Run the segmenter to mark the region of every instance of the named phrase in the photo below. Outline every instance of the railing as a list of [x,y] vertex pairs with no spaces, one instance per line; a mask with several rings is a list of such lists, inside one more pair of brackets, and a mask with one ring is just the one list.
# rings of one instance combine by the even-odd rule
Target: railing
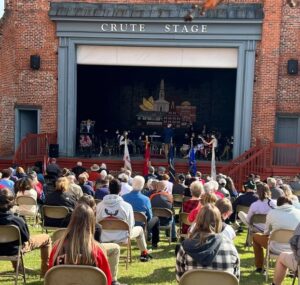
[[33,160],[37,161],[39,160],[43,160],[45,155],[48,155],[48,148],[49,144],[55,144],[57,140],[57,136],[56,133],[52,133],[48,134],[47,133],[43,133],[41,134],[29,134],[24,138],[22,140],[19,145],[17,150],[14,155],[13,162],[19,164],[23,163],[22,164],[26,163],[27,160]]
[[252,173],[260,175],[261,179],[265,179],[268,175],[289,175],[294,175],[294,173],[299,173],[300,163],[300,144],[280,144],[270,143],[264,146],[260,145],[253,147],[239,157],[235,159],[219,171],[231,177],[235,183],[238,189],[242,189],[242,184],[246,181],[249,174]]

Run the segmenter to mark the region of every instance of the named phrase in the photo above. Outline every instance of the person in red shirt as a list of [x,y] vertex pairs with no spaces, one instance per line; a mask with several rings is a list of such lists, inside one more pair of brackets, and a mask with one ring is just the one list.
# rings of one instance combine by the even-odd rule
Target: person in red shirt
[[203,206],[207,204],[214,204],[217,200],[217,198],[215,194],[213,193],[205,193],[201,198],[201,200],[197,207],[189,213],[188,220],[192,223],[195,221]]
[[[191,199],[183,203],[182,209],[184,213],[189,213],[198,206],[200,199],[201,195],[203,195],[204,191],[202,183],[199,181],[195,181],[190,185],[190,189],[192,197]],[[183,223],[182,229],[182,233],[185,234],[187,233],[189,226],[184,224]]]
[[100,167],[100,166],[96,164],[93,164],[90,168],[88,180],[93,182],[94,185],[96,181],[101,179],[102,177],[103,176],[99,173]]
[[85,204],[78,204],[73,213],[69,224],[63,236],[55,244],[51,252],[49,262],[49,269],[54,266],[66,264],[75,265],[88,265],[97,267],[103,271],[107,278],[107,285],[112,285],[112,277],[108,261],[103,251],[98,243],[94,240],[95,226],[95,216],[92,208]]

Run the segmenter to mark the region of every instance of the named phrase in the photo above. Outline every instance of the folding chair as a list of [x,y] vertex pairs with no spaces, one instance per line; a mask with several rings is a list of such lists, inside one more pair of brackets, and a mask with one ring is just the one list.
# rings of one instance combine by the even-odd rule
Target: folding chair
[[146,215],[142,212],[138,212],[134,211],[134,216],[135,222],[139,222],[143,224],[144,233],[146,241],[147,241],[148,232],[147,228],[148,224],[147,223],[147,219]]
[[220,285],[218,284],[227,285],[238,285],[239,283],[238,279],[233,274],[223,271],[214,270],[200,269],[194,269],[192,270],[186,271],[180,279],[179,284],[180,285],[190,285],[200,284]]
[[242,211],[243,212],[246,214],[248,214],[249,210],[250,207],[245,206],[241,205],[238,205],[236,209],[235,215],[235,219],[236,221],[238,217],[238,213]]
[[53,244],[63,236],[66,230],[66,228],[60,228],[53,232],[51,239]]
[[[34,198],[27,196],[20,196],[16,198],[16,204],[19,206],[18,213],[21,216],[25,216],[23,217],[27,220],[33,220],[33,226],[37,225],[38,217],[38,207],[37,202]],[[30,207],[34,208],[35,211],[31,211]],[[23,205],[24,209],[20,209]],[[28,209],[28,210],[26,209],[27,207]]]
[[294,233],[294,230],[280,229],[279,230],[275,230],[272,232],[271,233],[269,237],[268,246],[266,252],[266,256],[265,260],[266,264],[266,281],[267,283],[268,279],[270,259],[274,259],[276,260],[279,255],[279,253],[277,253],[271,250],[270,247],[270,243],[273,241],[279,243],[285,244],[289,244],[289,240],[290,240]]
[[249,223],[248,230],[246,238],[245,246],[250,247],[252,244],[252,237],[253,233],[254,233],[258,232],[258,230],[255,226],[255,224],[265,224],[266,222],[266,214],[254,214],[251,218]]
[[107,280],[106,276],[103,271],[98,268],[93,266],[79,265],[59,265],[53,267],[49,270],[47,272],[44,279],[44,285],[56,285],[60,284],[69,285],[96,285],[94,284],[101,285],[107,285]]
[[119,219],[113,218],[106,218],[98,222],[102,227],[102,230],[117,231],[126,231],[127,233],[127,240],[124,242],[117,242],[112,240],[111,242],[114,242],[124,246],[125,245],[127,249],[127,253],[125,257],[126,263],[126,269],[128,269],[128,264],[132,262],[131,245],[130,232],[130,228],[128,224],[124,221]]
[[[159,218],[165,218],[169,219],[173,218],[173,213],[170,209],[164,208],[154,207],[152,208],[153,216],[157,216]],[[169,230],[169,236],[168,241],[169,239],[169,245],[171,244],[172,224],[172,220],[171,220],[168,225],[162,226],[164,225],[161,225],[159,226],[160,230]]]
[[188,220],[188,217],[189,213],[181,212],[179,215],[179,237],[183,238],[187,238],[187,234],[184,234],[182,230],[183,230],[182,227],[184,225],[188,225],[189,227],[192,223]]
[[179,194],[172,194],[173,198],[173,199],[174,208],[178,208],[180,209],[182,208],[183,200],[183,195]]
[[3,261],[15,261],[17,262],[16,266],[15,279],[15,285],[17,285],[18,281],[19,269],[19,265],[20,267],[21,265],[24,284],[26,284],[25,268],[24,265],[22,249],[22,243],[20,233],[20,231],[18,227],[14,225],[0,225],[0,246],[4,246],[2,244],[10,243],[13,242],[17,242],[18,244],[18,252],[16,255],[6,256],[0,256],[0,260]]
[[48,230],[54,230],[59,229],[59,227],[45,226],[45,218],[60,219],[64,219],[69,213],[69,211],[67,207],[61,206],[52,206],[44,205],[42,208],[42,219],[43,221],[42,226],[42,230],[46,229],[46,233],[48,233]]

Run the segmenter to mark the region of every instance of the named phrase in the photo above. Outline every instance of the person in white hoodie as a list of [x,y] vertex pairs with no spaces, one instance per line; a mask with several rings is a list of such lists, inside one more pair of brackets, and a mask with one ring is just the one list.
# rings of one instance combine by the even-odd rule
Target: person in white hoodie
[[[102,202],[97,205],[96,212],[96,218],[97,222],[109,217],[117,218],[124,221],[128,223],[130,228],[130,239],[136,239],[137,244],[141,252],[140,261],[145,262],[149,261],[152,257],[148,252],[145,238],[143,228],[140,226],[134,226],[135,224],[133,209],[131,205],[123,200],[123,198],[119,196],[121,189],[121,185],[119,181],[114,178],[109,184],[109,189],[110,193],[104,197]],[[127,232],[125,231],[115,232],[117,231],[102,230],[101,235],[101,242],[114,242],[116,243],[127,240]]]
[[[253,245],[255,261],[256,268],[256,272],[263,272],[263,262],[264,264],[263,248],[267,248],[270,233],[275,230],[284,229],[291,230],[295,230],[297,226],[300,222],[300,210],[295,208],[292,204],[292,201],[286,197],[282,196],[277,199],[277,208],[271,210],[267,215],[266,220],[266,224],[265,229],[263,234],[259,233],[255,233],[253,236]],[[279,254],[283,251],[287,250],[291,251],[289,244],[279,244],[274,241],[270,243],[270,248],[275,252]]]

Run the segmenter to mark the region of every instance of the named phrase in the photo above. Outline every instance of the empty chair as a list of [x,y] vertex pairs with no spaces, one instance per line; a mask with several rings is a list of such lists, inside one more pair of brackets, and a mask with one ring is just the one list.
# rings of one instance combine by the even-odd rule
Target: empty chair
[[44,281],[44,285],[56,285],[60,284],[69,285],[96,285],[94,284],[101,285],[107,285],[107,279],[103,271],[98,268],[93,266],[77,265],[60,265],[52,267],[46,274]]
[[22,268],[22,272],[24,283],[25,285],[26,283],[25,270],[23,258],[22,247],[22,243],[20,233],[20,231],[18,227],[14,225],[0,225],[0,247],[4,244],[14,242],[18,244],[18,253],[15,255],[4,256],[0,255],[0,260],[3,261],[15,261],[16,263],[15,280],[15,284],[19,283],[18,282],[19,269],[20,267]]
[[184,273],[182,277],[180,278],[179,285],[192,285],[201,284],[218,285],[222,284],[223,285],[238,285],[239,283],[238,279],[233,274],[223,271],[214,270],[198,269],[194,269],[188,271]]

